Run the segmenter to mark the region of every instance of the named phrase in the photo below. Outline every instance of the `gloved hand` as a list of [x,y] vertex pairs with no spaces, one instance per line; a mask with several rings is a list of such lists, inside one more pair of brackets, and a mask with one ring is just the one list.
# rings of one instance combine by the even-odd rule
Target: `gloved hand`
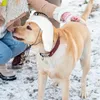
[[53,15],[53,17],[56,21],[61,22],[65,22],[74,21],[79,22],[80,21],[80,17],[72,15],[70,12],[67,12],[67,9],[63,7],[58,7],[54,10]]
[[70,17],[70,21],[72,21],[79,22],[80,20],[81,19],[77,16],[72,16],[71,13],[67,12],[66,12],[63,14],[62,15],[60,20],[63,22],[66,22],[69,17]]

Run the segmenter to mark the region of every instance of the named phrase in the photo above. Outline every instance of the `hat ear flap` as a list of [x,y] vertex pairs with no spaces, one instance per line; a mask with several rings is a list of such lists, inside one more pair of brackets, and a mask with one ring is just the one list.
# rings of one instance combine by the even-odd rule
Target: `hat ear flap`
[[42,38],[45,51],[51,52],[50,51],[52,50],[53,44],[53,30],[50,28],[45,28],[45,29],[42,34]]
[[27,22],[33,22],[37,24],[40,28],[42,31],[42,39],[44,47],[44,50],[48,52],[50,52],[52,50],[53,44],[53,39],[54,29],[52,23],[49,21],[50,20],[42,16],[37,16],[31,15],[29,19],[28,18]]

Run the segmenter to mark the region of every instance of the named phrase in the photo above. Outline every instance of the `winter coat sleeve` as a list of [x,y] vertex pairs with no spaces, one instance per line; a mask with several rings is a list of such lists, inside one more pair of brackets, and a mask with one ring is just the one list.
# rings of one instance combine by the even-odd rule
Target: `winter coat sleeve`
[[36,10],[44,13],[50,17],[51,18],[53,18],[53,12],[57,6],[48,2],[45,0],[28,0],[28,3]]

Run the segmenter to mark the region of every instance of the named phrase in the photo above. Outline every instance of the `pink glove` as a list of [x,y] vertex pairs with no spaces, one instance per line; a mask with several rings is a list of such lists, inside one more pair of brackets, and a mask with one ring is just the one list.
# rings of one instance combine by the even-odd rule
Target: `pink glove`
[[67,8],[65,7],[58,7],[54,10],[53,14],[53,18],[60,23],[63,22],[65,23],[66,21],[66,23],[70,21],[79,22],[81,21],[81,18],[77,16],[75,16],[69,12],[67,12]]
[[80,22],[80,18],[76,16],[74,16],[70,13],[69,12],[65,12],[64,15],[63,13],[60,20],[64,22],[68,21],[66,20],[70,18],[70,21],[79,22]]

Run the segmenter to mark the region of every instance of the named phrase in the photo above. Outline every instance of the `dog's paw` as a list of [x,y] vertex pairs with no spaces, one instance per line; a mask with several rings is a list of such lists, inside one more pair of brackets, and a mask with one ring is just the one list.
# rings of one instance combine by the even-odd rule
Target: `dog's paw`
[[52,86],[56,88],[59,84],[58,82],[54,82],[53,81]]
[[88,98],[87,97],[86,93],[84,92],[81,93],[81,98],[84,99]]

